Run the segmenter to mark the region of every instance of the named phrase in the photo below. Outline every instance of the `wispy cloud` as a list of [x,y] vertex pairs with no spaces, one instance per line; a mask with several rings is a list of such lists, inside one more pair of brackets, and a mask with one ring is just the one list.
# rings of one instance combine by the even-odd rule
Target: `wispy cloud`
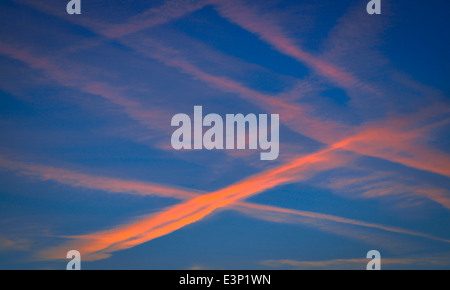
[[37,56],[22,48],[21,49],[11,45],[0,43],[0,54],[5,54],[26,64],[33,68],[41,71],[50,79],[65,87],[100,97],[123,109],[123,112],[127,114],[131,119],[137,121],[148,130],[152,131],[154,135],[167,133],[169,126],[162,123],[166,116],[171,114],[164,108],[154,105],[151,108],[145,107],[137,100],[125,96],[127,88],[111,85],[107,82],[103,81],[97,81],[89,79],[89,69],[79,64],[70,67],[80,73],[75,74],[68,71],[66,67],[56,64],[46,56]]
[[[380,230],[392,233],[402,234],[406,235],[420,237],[435,240],[447,243],[450,243],[450,240],[440,238],[435,236],[399,228],[372,223],[365,222],[357,220],[339,217],[337,216],[312,212],[306,211],[286,209],[262,205],[246,204],[246,209],[242,209],[252,215],[258,216],[267,220],[276,222],[277,221],[282,221],[294,223],[299,221],[291,218],[296,216],[303,217],[333,222]],[[266,216],[261,216],[261,214],[266,214]]]
[[[114,178],[109,178],[78,173],[70,170],[46,166],[29,164],[8,160],[0,156],[0,166],[15,171],[19,174],[38,178],[42,180],[50,180],[75,187],[80,187],[101,190],[105,192],[115,193],[144,195],[154,195],[186,200],[194,198],[205,193],[200,191],[184,189],[177,187],[147,182],[131,181]],[[398,228],[371,223],[308,211],[281,208],[267,205],[255,204],[239,201],[229,205],[230,209],[238,210],[253,217],[275,222],[292,223],[302,223],[302,220],[296,220],[292,218],[301,217],[326,221],[381,230],[387,232],[415,236],[445,242],[449,241],[434,236]]]
[[30,241],[26,239],[13,239],[5,237],[0,237],[0,252],[5,251],[28,251],[30,247]]
[[[128,19],[126,23],[115,24],[113,23],[106,23],[88,18],[79,19],[69,18],[65,18],[66,21],[73,21],[73,22],[87,27],[95,32],[110,38],[119,38],[156,26],[164,24],[177,19],[202,8],[210,1],[200,0],[168,0],[170,1],[165,1],[160,5],[156,5]],[[24,0],[16,0],[16,1],[27,5],[44,12],[60,17],[65,17],[65,10],[59,9],[58,5],[53,5],[49,3],[42,2],[38,3],[34,1]]]
[[[352,128],[335,121],[321,120],[307,115],[308,108],[287,102],[275,96],[268,96],[247,88],[241,84],[229,79],[212,75],[204,72],[181,57],[172,49],[160,45],[151,40],[146,40],[146,50],[141,46],[133,47],[147,56],[158,59],[168,65],[177,67],[184,72],[213,86],[226,91],[235,93],[241,97],[260,106],[264,109],[278,112],[286,125],[293,130],[307,136],[334,147],[353,151],[363,155],[376,157],[399,163],[410,167],[433,172],[442,175],[449,176],[450,156],[426,145],[423,141],[428,138],[428,129],[433,126],[444,126],[449,119],[435,121],[429,126],[418,125],[419,120],[424,120],[427,116],[427,112],[440,112],[441,116],[445,118],[449,108],[443,104],[433,103],[415,114],[405,117],[392,117],[386,120],[369,123],[356,128]],[[156,48],[156,50],[149,51],[148,48]],[[343,138],[339,136],[348,136]]]
[[[267,260],[260,262],[264,265],[274,268],[299,269],[354,269],[365,270],[370,259],[362,259],[356,258],[354,259],[338,259],[319,261],[299,261],[286,259],[276,260]],[[382,257],[381,262],[382,268],[386,267],[397,266],[396,269],[404,269],[414,267],[425,267],[438,268],[447,267],[450,265],[450,261],[447,254],[443,254],[439,255],[431,256],[396,258],[386,258]]]
[[[245,179],[242,181],[221,190],[199,196],[169,208],[160,213],[142,217],[140,221],[127,225],[118,227],[114,229],[76,237],[76,240],[62,247],[42,252],[40,257],[57,259],[68,246],[75,246],[79,249],[90,259],[95,260],[109,257],[109,253],[120,250],[127,249],[170,233],[204,218],[216,210],[228,207],[241,200],[271,188],[293,181],[307,178],[313,171],[336,166],[330,163],[332,153],[328,150],[299,158],[291,163]],[[238,203],[237,205],[245,208],[244,212],[248,212],[248,209],[275,213],[300,216],[377,229],[390,232],[415,236],[447,242],[449,241],[432,236],[402,229],[357,221],[324,214],[284,209],[260,205],[251,205]],[[342,161],[346,160],[345,156],[341,156]],[[279,217],[272,220],[280,220]],[[333,162],[337,161],[335,156]]]
[[21,175],[37,178],[41,180],[49,180],[75,187],[80,187],[100,190],[112,193],[121,193],[141,195],[155,195],[180,199],[186,199],[195,197],[199,192],[195,190],[182,189],[181,187],[163,185],[149,182],[132,181],[115,178],[109,178],[84,174],[65,169],[33,164],[27,164],[22,162],[12,161],[0,156],[0,166],[16,172]]

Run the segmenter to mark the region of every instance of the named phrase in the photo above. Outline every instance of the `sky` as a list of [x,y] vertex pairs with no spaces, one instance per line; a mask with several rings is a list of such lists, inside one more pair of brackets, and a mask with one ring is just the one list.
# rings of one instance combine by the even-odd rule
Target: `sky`
[[[67,15],[65,0],[3,0],[0,9],[0,269],[66,269],[68,250],[79,250],[84,269],[366,269],[368,250],[380,251],[382,269],[450,269],[450,85],[448,1],[381,1],[382,15],[369,15],[366,11],[367,0],[323,1],[243,0],[147,0],[81,1],[81,15]],[[280,119],[279,136],[279,157],[275,160],[260,160],[260,150],[174,150],[171,143],[173,115],[181,113],[194,117],[194,106],[202,106],[204,114],[278,114]]]

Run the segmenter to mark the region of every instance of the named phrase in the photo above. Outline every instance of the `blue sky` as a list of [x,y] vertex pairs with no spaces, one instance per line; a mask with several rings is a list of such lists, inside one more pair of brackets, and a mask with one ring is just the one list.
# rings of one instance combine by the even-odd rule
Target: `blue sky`
[[[450,185],[449,124],[450,116],[448,79],[450,40],[444,28],[449,26],[447,2],[382,1],[382,15],[367,15],[366,1],[194,0],[148,1],[82,1],[82,15],[67,15],[65,1],[5,0],[0,5],[0,269],[66,269],[65,252],[74,249],[81,251],[83,269],[365,269],[367,251],[375,249],[381,252],[383,269],[448,269],[450,264],[449,231]],[[171,146],[171,118],[179,112],[193,116],[193,107],[201,104],[204,114],[280,114],[280,157],[275,161],[262,161],[256,150],[174,150]]]

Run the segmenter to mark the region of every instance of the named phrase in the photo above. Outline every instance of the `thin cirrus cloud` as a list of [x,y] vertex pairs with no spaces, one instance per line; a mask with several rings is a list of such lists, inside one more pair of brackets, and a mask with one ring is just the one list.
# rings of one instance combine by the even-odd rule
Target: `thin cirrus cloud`
[[105,26],[101,33],[108,37],[115,38],[120,38],[130,34],[135,33],[148,28],[167,23],[176,19],[184,16],[200,9],[204,7],[208,4],[209,0],[196,1],[176,0],[166,1],[166,2],[159,6],[151,8],[144,12],[129,19],[128,23],[123,24],[111,25]]
[[22,239],[13,239],[5,237],[0,237],[0,252],[9,251],[29,251],[31,242],[29,240],[21,238]]
[[[46,57],[40,56],[36,56],[25,49],[21,49],[4,43],[0,43],[0,53],[21,61],[33,68],[43,71],[47,77],[63,86],[97,96],[109,101],[114,104],[120,106],[123,110],[130,118],[140,123],[148,130],[161,133],[168,131],[163,129],[165,126],[161,123],[165,116],[170,115],[164,108],[154,105],[150,108],[146,108],[136,100],[132,100],[124,96],[126,88],[116,86],[112,86],[108,83],[104,81],[96,81],[83,76],[83,74],[75,74],[68,72],[64,66],[58,65]],[[89,68],[84,68],[80,65],[77,65],[77,70],[87,73]]]
[[[336,162],[336,157],[331,158],[335,153],[328,149],[320,152],[302,157],[287,164],[248,178],[242,181],[221,190],[199,196],[188,201],[169,208],[158,214],[148,216],[135,223],[114,229],[76,237],[77,240],[59,248],[43,251],[39,257],[53,258],[60,257],[63,250],[70,246],[75,246],[83,251],[88,258],[94,260],[107,258],[111,252],[127,249],[170,233],[206,217],[216,210],[227,207],[236,202],[277,186],[295,181],[302,180],[311,174],[311,170],[323,170],[323,166],[327,168],[332,167],[331,161]],[[310,213],[309,217],[325,219],[343,223],[381,229],[393,232],[425,237],[430,238],[430,235],[416,233],[409,231],[346,219],[323,215]],[[302,211],[278,210],[279,213],[298,214]],[[269,207],[257,206],[257,209],[272,209]],[[441,241],[448,242],[447,240],[436,238]],[[305,213],[299,215],[305,216]]]
[[[40,165],[30,164],[0,158],[0,166],[24,176],[35,177],[42,180],[50,180],[75,187],[81,187],[91,189],[99,190],[110,193],[130,194],[145,195],[155,195],[165,197],[187,200],[204,193],[202,192],[146,182],[131,181],[114,178],[109,178],[84,174],[65,169],[58,168]],[[336,226],[331,225],[325,226],[323,222],[329,222],[346,225],[355,226],[395,233],[425,238],[445,242],[449,241],[434,236],[393,227],[344,218],[336,216],[307,211],[288,209],[265,205],[242,202],[235,202],[230,208],[241,212],[252,217],[278,223],[295,223],[313,227],[314,229],[327,231],[335,234],[354,237],[358,237],[362,235],[348,231],[336,230]],[[90,258],[94,260],[102,258],[107,256],[94,254]],[[83,241],[78,241],[69,243],[78,248]],[[40,258],[48,259],[47,254]],[[82,237],[73,237],[78,238],[84,239]],[[58,251],[53,249],[51,252]]]
[[[281,260],[266,260],[261,262],[261,264],[276,268],[297,269],[364,269],[369,259],[355,259],[337,259],[322,261],[299,261],[287,259]],[[447,253],[439,255],[402,258],[387,258],[383,257],[382,260],[383,268],[389,268],[395,266],[395,268],[401,268],[406,269],[412,266],[421,267],[425,266],[432,267],[449,267],[450,261],[446,257]]]
[[[288,38],[284,36],[283,30],[274,23],[268,23],[264,22],[264,18],[253,13],[244,5],[238,1],[226,1],[210,0],[208,1],[183,1],[183,5],[180,5],[179,1],[169,1],[158,7],[152,8],[142,14],[130,19],[126,23],[110,25],[99,22],[80,20],[69,20],[93,30],[98,33],[104,36],[114,38],[122,38],[127,35],[155,26],[169,22],[200,9],[207,5],[213,5],[221,15],[247,30],[260,36],[262,40],[267,42],[283,53],[293,57],[299,61],[305,63],[319,73],[343,86],[350,87],[362,83],[352,75],[344,70],[316,57],[301,49]],[[30,1],[22,1],[26,4],[51,14],[62,16],[61,12],[52,6]],[[107,31],[99,28],[99,27],[108,27]],[[366,84],[364,88],[371,89]]]
[[441,205],[445,208],[450,208],[449,192],[447,189],[433,186],[422,181],[418,181],[411,177],[407,176],[397,176],[393,179],[393,172],[379,172],[356,167],[358,174],[353,172],[352,177],[330,177],[328,182],[324,182],[328,188],[347,196],[366,198],[378,198],[387,196],[398,197],[405,196],[413,198],[417,204],[419,198],[424,197]]
[[[76,187],[81,187],[100,190],[113,193],[122,193],[144,195],[155,195],[187,200],[196,198],[205,193],[147,182],[131,181],[87,175],[63,169],[39,165],[26,164],[1,158],[0,165],[6,169],[16,171],[22,175],[34,177],[44,180],[50,180]],[[445,242],[450,241],[430,235],[393,227],[370,223],[324,214],[306,211],[280,208],[266,205],[251,204],[243,202],[227,203],[219,207],[228,207],[227,204],[240,211],[254,217],[276,222],[293,222],[293,217],[301,217],[369,228],[400,234],[415,236]],[[313,154],[312,156],[301,159],[289,166],[281,167],[257,178],[262,178],[261,183],[270,178],[274,180],[273,187],[290,179],[304,180],[311,175],[311,170],[322,170],[342,164],[329,164],[329,159],[321,157],[321,154]],[[116,251],[108,246],[100,248],[90,254],[91,244],[87,241],[97,240],[96,236],[100,237],[106,234],[102,232],[91,235],[76,237],[78,241],[69,243],[78,248],[82,248],[84,253],[89,253],[92,260],[100,259],[107,256],[102,252]],[[116,239],[110,242],[115,244],[118,250],[126,248],[130,245],[121,239],[121,233],[129,231],[132,226],[134,236],[147,234],[146,227],[133,225],[120,226],[110,232],[117,232]],[[60,256],[59,248],[55,250],[45,251],[43,257],[48,258]],[[319,223],[310,222],[317,229],[329,230],[329,227],[324,227]],[[154,214],[143,218],[144,221],[154,219]],[[252,183],[246,185],[245,179],[242,186],[246,188],[252,188]],[[314,163],[327,163],[315,168]],[[295,171],[284,176],[280,176],[291,170]],[[295,220],[301,224],[306,222],[299,220]],[[239,185],[235,191],[241,191]],[[69,245],[63,245],[64,250]],[[84,247],[85,242],[90,246]],[[140,226],[144,222],[138,222]],[[323,154],[328,153],[326,150]],[[341,161],[345,162],[346,158]]]
[[[187,66],[186,63],[172,61],[171,64],[175,63],[177,65],[181,67],[185,70],[191,73],[208,81],[213,82],[227,88],[231,88],[232,90],[240,92],[244,95],[250,95],[254,97],[258,95],[251,91],[247,90],[238,84],[231,82],[233,81],[228,81],[215,78],[215,77],[203,74],[191,66]],[[283,111],[284,113],[288,112],[294,112],[290,116],[297,116],[300,114],[296,114],[295,111],[296,110],[292,111],[292,106]],[[92,86],[88,86],[88,91],[95,93],[99,91],[97,83],[97,87],[92,88]],[[270,103],[270,100],[266,100],[266,104],[267,103],[277,106],[277,102]],[[317,128],[313,128],[310,132],[318,132]],[[107,96],[113,95],[110,90],[108,94],[101,94]],[[117,103],[124,104],[122,100]],[[254,98],[258,100],[262,100],[262,98]],[[324,127],[329,127],[330,124],[326,124],[329,126],[321,126]],[[281,104],[282,108],[284,105],[282,102]],[[306,120],[303,124],[307,124]],[[441,173],[442,171],[437,170]],[[150,113],[146,115],[151,115]],[[287,114],[282,114],[285,116]],[[127,107],[127,104],[124,105]],[[419,166],[420,169],[420,163]]]

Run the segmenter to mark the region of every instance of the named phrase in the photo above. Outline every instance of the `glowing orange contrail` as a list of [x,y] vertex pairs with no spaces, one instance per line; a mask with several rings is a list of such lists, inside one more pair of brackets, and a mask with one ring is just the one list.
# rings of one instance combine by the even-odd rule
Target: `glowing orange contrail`
[[[242,181],[221,190],[200,196],[169,208],[159,214],[146,216],[140,221],[114,229],[76,237],[77,240],[63,246],[45,251],[40,253],[40,257],[55,259],[60,258],[68,247],[76,247],[89,261],[108,257],[109,253],[120,250],[127,249],[170,233],[202,219],[217,209],[223,208],[263,191],[286,183],[305,178],[305,174],[315,170],[321,170],[325,167],[335,167],[337,163],[346,162],[348,157],[340,155],[339,144],[312,154],[297,158],[289,163],[245,179]],[[368,227],[399,233],[431,238],[447,242],[449,241],[428,235],[391,227],[384,226],[331,216],[284,209],[279,209],[279,213],[287,213],[319,218],[344,223]],[[251,206],[250,207],[268,210],[274,208],[262,206]]]
[[[75,187],[83,187],[91,189],[97,189],[114,193],[128,193],[142,195],[157,195],[167,197],[173,197],[181,199],[190,199],[199,196],[200,192],[151,183],[146,182],[128,181],[120,179],[100,177],[83,174],[63,169],[46,166],[27,164],[8,160],[0,156],[0,166],[12,170],[17,171],[21,174],[36,177],[43,180],[52,180]],[[275,222],[297,222],[304,223],[304,220],[291,220],[295,216],[339,223],[377,229],[395,233],[404,234],[447,242],[448,241],[434,236],[398,228],[370,223],[319,213],[307,211],[288,209],[265,205],[253,204],[239,201],[230,205],[232,210],[233,209],[256,218],[260,218]],[[105,254],[94,254],[89,256],[96,259],[106,257]]]
[[[39,165],[32,165],[8,160],[0,156],[0,166],[17,171],[25,175],[37,177],[44,180],[51,180],[77,187],[82,187],[102,190],[115,193],[129,193],[143,195],[156,195],[186,199],[197,197],[199,192],[145,182],[128,181],[82,174],[67,170]],[[130,225],[123,226],[113,230],[100,232],[89,235],[76,237],[77,241],[64,245],[64,250],[68,247],[82,248],[84,253],[88,253],[86,259],[99,259],[108,257],[108,253],[117,250],[130,247],[173,231],[178,226],[184,226],[179,221],[170,226],[163,229],[157,228],[150,234],[140,238],[146,233],[150,223],[155,222],[154,215],[144,216],[143,221]],[[377,229],[394,233],[404,234],[426,238],[444,242],[449,241],[434,236],[394,227],[381,225],[314,212],[281,208],[265,205],[252,204],[239,201],[228,204],[234,209],[255,217],[277,222],[291,222],[293,216],[322,220],[345,224]],[[326,149],[321,152],[309,155],[261,175],[263,179],[269,179],[284,174],[287,179],[294,178],[299,179],[301,171],[314,170],[312,164],[321,162],[318,156],[331,151],[331,149]],[[41,256],[59,258],[59,248],[41,253]],[[339,165],[347,160],[338,158],[339,162],[333,162],[325,167],[317,167],[316,171]],[[240,186],[251,186],[251,180],[258,180],[258,176],[249,179],[247,184],[240,184]],[[302,170],[296,167],[308,164],[311,164]],[[195,221],[191,218],[181,221],[185,223]],[[205,203],[205,207],[211,204],[208,200],[215,197],[209,197]],[[228,191],[240,191],[232,188],[228,188]],[[304,224],[304,220],[293,220]],[[273,186],[283,181],[279,179]],[[168,223],[158,222],[163,226]],[[202,202],[202,199],[197,199],[197,202]],[[222,189],[221,193],[228,193]],[[294,169],[296,171],[286,174]],[[221,203],[215,206],[221,207]],[[328,157],[333,158],[333,154]],[[328,160],[324,157],[323,161]]]

